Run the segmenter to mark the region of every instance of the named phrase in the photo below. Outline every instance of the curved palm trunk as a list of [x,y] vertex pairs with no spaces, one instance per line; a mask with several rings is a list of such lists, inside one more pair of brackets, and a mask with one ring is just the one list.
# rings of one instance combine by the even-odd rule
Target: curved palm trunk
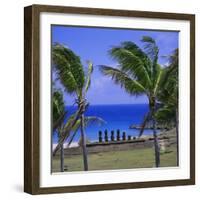
[[153,121],[153,132],[154,142],[155,156],[155,161],[156,167],[160,167],[160,150],[159,143],[156,130],[155,121],[154,119]]
[[62,143],[60,151],[60,171],[63,172],[64,172],[64,146]]
[[156,129],[156,121],[154,116],[155,110],[155,108],[153,108],[152,110],[152,114],[153,130],[154,143],[155,155],[155,161],[156,167],[160,167],[160,149],[159,142]]
[[63,132],[62,130],[62,134],[64,134],[64,136],[60,137],[58,144],[54,150],[53,151],[53,156],[55,156],[58,151],[61,147],[65,140],[66,140],[67,136],[69,136],[70,132],[80,116],[80,114],[82,111],[80,107],[77,112],[75,114],[72,121],[69,124],[65,129]]
[[178,114],[178,109],[176,109],[176,135],[177,149],[177,166],[179,166],[179,130],[178,125],[179,127]]
[[[64,172],[64,143],[63,143],[60,148],[60,172]],[[61,129],[59,129],[59,137],[61,137]]]
[[87,156],[86,141],[85,127],[84,120],[84,114],[81,114],[80,121],[81,119],[81,131],[82,145],[83,156],[84,168],[85,171],[88,171],[88,161]]

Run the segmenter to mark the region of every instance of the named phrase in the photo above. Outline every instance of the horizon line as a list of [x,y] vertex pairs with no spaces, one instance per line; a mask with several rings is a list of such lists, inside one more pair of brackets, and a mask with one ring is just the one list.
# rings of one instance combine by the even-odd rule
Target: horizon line
[[[127,103],[123,104],[89,104],[89,106],[99,106],[106,105],[104,106],[115,105],[140,105],[149,104],[147,103]],[[66,106],[74,106],[74,104],[69,104]]]

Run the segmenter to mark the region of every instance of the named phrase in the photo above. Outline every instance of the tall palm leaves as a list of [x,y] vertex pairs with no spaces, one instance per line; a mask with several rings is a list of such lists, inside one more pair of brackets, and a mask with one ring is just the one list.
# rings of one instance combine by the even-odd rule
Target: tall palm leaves
[[54,124],[53,126],[55,127],[55,124],[59,124],[58,122],[61,116],[65,113],[64,111],[64,107],[63,96],[61,92],[61,91],[56,90],[54,91],[53,92],[53,96],[52,100],[53,108],[53,124]]
[[53,47],[53,58],[54,66],[61,82],[63,85],[66,91],[71,94],[72,93],[76,93],[77,96],[79,96],[81,92],[84,85],[85,79],[83,68],[81,64],[80,58],[74,54],[71,50],[59,44],[55,44]]
[[76,101],[75,101],[78,106],[78,110],[74,117],[73,117],[71,121],[65,129],[64,132],[65,133],[63,137],[60,141],[57,147],[54,152],[55,155],[55,153],[60,147],[64,141],[66,137],[70,134],[70,131],[73,127],[78,119],[80,119],[81,126],[82,148],[83,152],[84,170],[88,170],[87,151],[86,147],[85,124],[85,118],[84,114],[87,106],[88,104],[86,100],[86,94],[89,88],[91,79],[91,75],[93,70],[93,65],[89,61],[88,66],[88,71],[86,75],[85,73],[80,59],[76,54],[75,56],[74,52],[60,44],[55,44],[53,47],[53,60],[56,71],[59,78],[66,91],[71,94],[75,94],[76,96]]
[[[156,167],[160,167],[160,151],[156,129],[156,122],[155,115],[157,103],[157,96],[160,89],[160,84],[163,77],[163,71],[161,67],[158,63],[158,56],[159,50],[154,39],[150,37],[146,36],[141,39],[144,44],[144,51],[140,48],[134,43],[129,41],[127,42],[122,42],[120,46],[116,46],[112,48],[109,52],[110,56],[120,64],[115,68],[108,66],[104,65],[100,68],[103,74],[110,77],[114,80],[116,84],[118,84],[126,90],[129,94],[134,95],[140,95],[144,94],[148,97],[149,103],[149,112],[146,116],[144,122],[143,127],[145,127],[145,123],[151,119],[153,126],[153,130],[155,153],[155,159]],[[140,135],[141,135],[143,130],[142,129]]]
[[[80,109],[75,113],[68,117],[68,119],[66,123],[64,123],[64,117],[66,116],[65,107],[63,99],[63,95],[61,91],[57,90],[54,90],[53,93],[52,103],[53,111],[53,130],[57,132],[59,140],[59,144],[56,148],[57,150],[60,149],[60,171],[64,173],[64,144],[62,143],[68,139],[70,139],[68,146],[70,145],[78,130],[80,129],[81,125],[81,121],[82,120],[78,119],[78,114],[80,113]],[[84,118],[84,123],[87,127],[90,123],[97,123],[102,124],[104,121],[100,118],[93,116],[87,116],[88,117]]]
[[164,69],[165,76],[161,84],[161,89],[159,93],[158,98],[160,102],[160,103],[164,105],[157,111],[156,117],[159,123],[168,123],[173,124],[175,123],[176,130],[177,144],[177,167],[179,164],[179,143],[178,122],[178,49],[175,49],[173,53],[169,57],[169,66]]
[[[65,111],[63,99],[63,95],[62,95],[61,91],[56,90],[54,91],[53,92],[53,96],[52,100],[53,108],[53,130],[56,130],[59,138],[62,138],[62,135],[63,119],[65,115]],[[64,150],[63,145],[62,143],[60,150],[60,162],[61,172],[65,171],[64,170]]]
[[[73,113],[69,118],[65,124],[63,122],[62,124],[58,129],[59,137],[60,139],[64,138],[64,141],[67,141],[67,145],[66,148],[68,148],[71,144],[75,137],[78,131],[81,127],[81,121],[79,118],[71,128],[70,131],[66,131],[67,129],[65,128],[69,127],[69,125],[73,119],[74,115]],[[101,118],[94,116],[88,116],[84,117],[84,125],[87,126],[88,126],[93,123],[94,124],[101,125],[105,123],[105,121]],[[61,172],[64,172],[64,144],[59,142],[59,144],[61,144],[62,145],[58,148],[58,146],[55,148],[61,149],[60,150]]]
[[[86,116],[85,119],[85,123],[84,121],[85,126],[88,126],[92,124],[101,125],[103,125],[105,122],[102,118],[94,116]],[[69,140],[67,144],[67,147],[69,147],[76,135],[81,126],[80,119],[78,120],[77,121],[74,127],[73,128],[72,133],[69,138]]]

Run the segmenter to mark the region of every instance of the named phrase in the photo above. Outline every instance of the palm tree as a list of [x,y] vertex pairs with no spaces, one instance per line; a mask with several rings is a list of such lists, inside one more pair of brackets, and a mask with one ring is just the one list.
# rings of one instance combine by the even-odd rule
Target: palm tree
[[91,79],[91,75],[93,70],[93,66],[91,62],[88,62],[88,70],[86,75],[85,73],[80,58],[71,50],[68,48],[63,46],[63,45],[56,43],[53,47],[53,60],[56,71],[59,78],[66,91],[70,94],[72,94],[76,96],[76,98],[75,102],[78,106],[78,109],[68,125],[64,130],[65,134],[54,151],[54,154],[60,147],[63,143],[65,139],[70,133],[71,130],[76,123],[77,120],[80,119],[81,127],[80,125],[81,132],[82,144],[83,156],[84,166],[84,170],[87,171],[88,169],[88,164],[86,144],[85,123],[85,118],[84,114],[86,109],[88,105],[88,103],[86,99],[86,94],[89,88]]
[[[64,143],[66,140],[67,142],[66,148],[68,148],[72,142],[81,126],[81,121],[79,118],[76,122],[72,128],[70,132],[70,134],[66,134],[65,130],[71,122],[72,117],[73,119],[73,113],[66,122],[65,125],[63,121],[62,125],[58,128],[59,138],[65,137]],[[102,118],[94,116],[86,116],[84,119],[85,128],[86,127],[90,125],[90,124],[94,124],[101,125],[105,123],[105,122]],[[64,172],[64,147],[63,142],[60,148],[60,154],[61,168],[61,172]]]
[[[85,116],[84,121],[85,119],[84,123],[86,128],[87,127],[91,125],[91,124],[102,125],[106,123],[102,118],[94,116]],[[80,119],[76,121],[76,123],[73,128],[72,132],[73,133],[66,138],[67,140],[69,137],[69,140],[67,144],[67,145],[66,149],[67,148],[70,146],[76,135],[81,126],[81,122]]]
[[[65,112],[64,105],[63,96],[61,91],[57,90],[54,89],[53,94],[52,102],[53,106],[53,132],[56,131],[58,135],[58,138],[61,138],[62,136],[62,131],[61,131],[63,126],[63,122],[62,118],[65,116]],[[64,148],[62,143],[60,150],[60,171],[63,172],[64,170]]]
[[177,142],[177,167],[179,164],[179,136],[178,125],[179,127],[178,120],[178,49],[175,49],[172,54],[172,55],[169,56],[169,66],[164,69],[165,77],[162,81],[161,85],[161,89],[159,93],[158,98],[160,102],[163,106],[159,109],[158,110],[156,116],[158,122],[161,123],[173,124],[175,123]]
[[160,167],[160,150],[158,138],[156,128],[156,122],[155,115],[157,107],[157,95],[160,88],[160,83],[162,79],[163,74],[163,70],[158,63],[158,58],[159,50],[154,39],[145,35],[141,40],[144,44],[144,51],[140,48],[134,43],[130,41],[123,42],[118,46],[113,47],[109,52],[112,58],[120,64],[114,68],[109,66],[101,65],[100,69],[104,75],[111,77],[115,82],[117,84],[121,85],[129,94],[138,96],[144,94],[148,97],[149,107],[149,111],[145,117],[143,123],[143,127],[140,132],[140,135],[142,135],[145,126],[148,121],[151,121],[153,126],[154,147],[155,151],[155,161],[156,167]]

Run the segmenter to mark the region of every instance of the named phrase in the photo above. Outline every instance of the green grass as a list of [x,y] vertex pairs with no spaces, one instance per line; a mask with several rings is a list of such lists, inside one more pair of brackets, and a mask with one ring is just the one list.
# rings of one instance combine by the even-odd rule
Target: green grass
[[[88,157],[89,166],[89,170],[110,170],[114,169],[147,168],[151,168],[155,166],[154,149],[152,148],[146,148],[144,149],[139,149],[122,151],[106,152],[99,153],[93,154],[89,154]],[[165,152],[161,152],[161,167],[177,166],[176,165],[176,147],[168,147]],[[64,164],[67,169],[66,171],[82,171],[83,169],[83,162],[82,155],[75,155],[72,157],[65,157]],[[59,170],[60,161],[58,156],[53,159],[53,172],[58,172]]]

